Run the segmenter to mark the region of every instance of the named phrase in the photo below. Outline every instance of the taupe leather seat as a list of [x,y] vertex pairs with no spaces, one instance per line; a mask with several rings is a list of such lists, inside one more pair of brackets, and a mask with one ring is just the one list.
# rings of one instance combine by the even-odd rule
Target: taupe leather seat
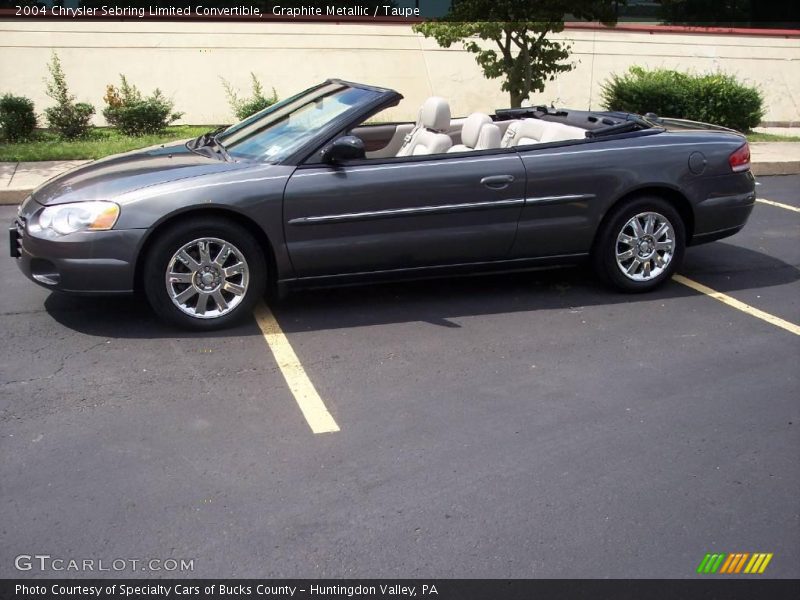
[[461,133],[461,139],[462,143],[453,146],[446,152],[462,152],[466,151],[499,148],[501,141],[501,133],[499,128],[493,124],[491,117],[485,114],[476,112],[468,116],[463,123]]
[[452,140],[445,132],[450,124],[450,108],[446,99],[439,97],[430,97],[425,101],[420,109],[416,126],[406,137],[403,145],[396,156],[405,156],[444,153],[452,146]]
[[514,122],[508,127],[501,143],[501,147],[509,147],[534,144],[585,138],[585,129],[539,119],[528,118]]
[[510,124],[506,130],[501,142],[501,147],[505,148],[514,146],[538,143],[544,133],[544,122],[538,119],[529,118],[516,121]]
[[586,131],[580,128],[558,123],[548,123],[544,133],[540,140],[540,143],[585,139],[586,135]]

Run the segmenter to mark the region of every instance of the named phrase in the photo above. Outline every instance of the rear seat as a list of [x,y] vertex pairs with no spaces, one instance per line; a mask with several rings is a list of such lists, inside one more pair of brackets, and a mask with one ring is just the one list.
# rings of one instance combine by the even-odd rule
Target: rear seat
[[471,114],[465,119],[461,129],[461,137],[462,143],[452,146],[447,153],[500,148],[501,136],[500,129],[494,125],[490,116],[485,114],[476,112]]
[[577,127],[556,123],[545,122],[547,126],[544,134],[540,140],[540,143],[545,143],[549,142],[573,140],[585,139],[586,130]]
[[501,142],[502,148],[551,142],[584,139],[586,131],[580,128],[539,119],[530,118],[517,121],[509,125]]

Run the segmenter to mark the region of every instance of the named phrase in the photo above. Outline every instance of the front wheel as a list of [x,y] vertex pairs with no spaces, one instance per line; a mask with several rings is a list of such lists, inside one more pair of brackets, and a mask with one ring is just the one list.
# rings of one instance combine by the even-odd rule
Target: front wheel
[[244,228],[233,222],[203,217],[190,219],[167,230],[156,239],[147,256],[144,268],[144,287],[149,302],[159,316],[181,327],[198,330],[211,330],[228,326],[251,312],[256,302],[263,296],[266,285],[266,264],[262,250],[256,239]]
[[685,229],[681,217],[671,204],[660,198],[640,198],[623,206],[610,215],[599,234],[593,257],[596,270],[601,277],[622,291],[631,292],[644,292],[654,289],[670,278],[682,261],[685,248]]

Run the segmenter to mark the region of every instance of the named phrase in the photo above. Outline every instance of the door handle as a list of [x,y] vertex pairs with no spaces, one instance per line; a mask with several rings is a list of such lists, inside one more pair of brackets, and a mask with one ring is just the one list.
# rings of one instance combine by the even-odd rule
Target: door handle
[[495,176],[491,176],[483,177],[480,181],[481,184],[492,189],[504,189],[515,180],[514,175],[497,175]]

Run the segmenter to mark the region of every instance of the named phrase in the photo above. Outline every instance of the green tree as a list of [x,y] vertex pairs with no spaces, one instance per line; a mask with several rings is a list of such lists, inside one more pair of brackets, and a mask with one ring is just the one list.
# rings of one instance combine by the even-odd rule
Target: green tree
[[563,32],[565,19],[596,21],[609,25],[616,22],[616,7],[624,2],[612,0],[454,0],[449,14],[441,20],[431,21],[416,25],[414,29],[425,36],[434,38],[440,46],[447,48],[460,41],[465,50],[473,54],[488,79],[503,77],[502,89],[509,93],[511,107],[518,107],[535,91],[543,91],[546,82],[554,80],[557,75],[572,70],[575,64],[568,62],[571,47],[567,44],[549,39],[548,34]]

